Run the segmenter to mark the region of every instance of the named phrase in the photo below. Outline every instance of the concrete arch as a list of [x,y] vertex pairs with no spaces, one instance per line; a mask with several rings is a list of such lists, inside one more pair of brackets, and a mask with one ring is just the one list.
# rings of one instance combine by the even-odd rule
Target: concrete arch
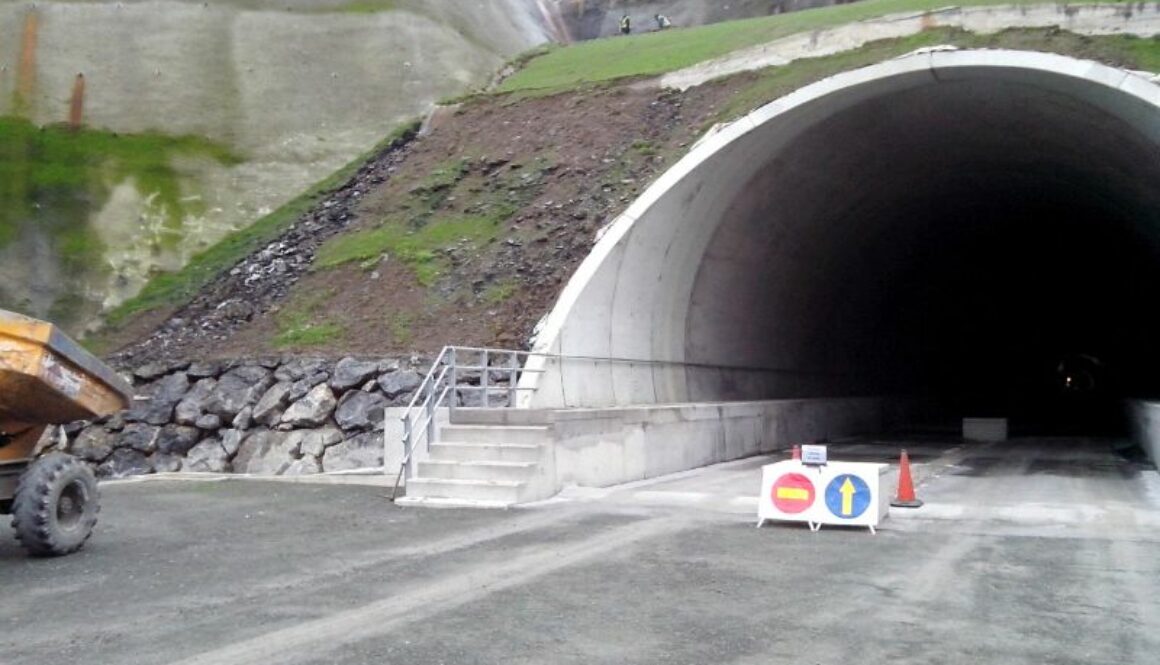
[[[1084,322],[1087,338],[1072,329],[1064,309],[1083,306],[1100,289],[1146,279],[1160,262],[1160,169],[1160,88],[1139,74],[1045,52],[931,50],[831,77],[781,98],[707,136],[608,227],[537,331],[533,351],[623,361],[531,361],[545,372],[525,375],[526,406],[590,406],[868,394],[921,389],[925,369],[938,353],[960,354],[965,369],[1035,347],[1031,329],[1014,341],[959,339],[956,321],[974,331],[974,322],[942,299],[955,297],[993,323],[1004,319],[990,312],[989,297],[1023,329],[1043,328],[1053,353],[1093,344],[1114,348],[1138,343],[1135,331],[1109,336]],[[1043,314],[1023,313],[1019,293],[1030,294],[1045,274]],[[1085,283],[1084,261],[1095,261],[1105,274]],[[944,367],[930,385],[948,382],[955,369]],[[1154,322],[1150,314],[1131,323],[1146,330]],[[1017,257],[1036,256],[1026,274]],[[980,285],[962,283],[978,268]],[[986,274],[1001,264],[1001,273],[987,284]],[[1160,368],[1160,355],[1142,362]]]

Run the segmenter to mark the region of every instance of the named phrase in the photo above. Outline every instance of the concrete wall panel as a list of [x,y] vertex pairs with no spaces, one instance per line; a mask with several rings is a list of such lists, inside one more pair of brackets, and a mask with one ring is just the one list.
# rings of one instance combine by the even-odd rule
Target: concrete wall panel
[[561,411],[554,415],[554,455],[558,486],[600,487],[649,478],[786,448],[795,443],[807,443],[850,434],[878,431],[881,427],[882,401],[875,399],[849,399],[841,400],[804,400],[697,404]]

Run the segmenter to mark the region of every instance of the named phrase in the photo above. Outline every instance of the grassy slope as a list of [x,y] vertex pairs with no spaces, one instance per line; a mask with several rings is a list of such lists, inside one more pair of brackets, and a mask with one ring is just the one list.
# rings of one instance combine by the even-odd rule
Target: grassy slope
[[863,0],[853,3],[751,19],[732,21],[690,28],[640,34],[631,38],[613,37],[580,43],[566,48],[557,48],[531,60],[524,68],[504,81],[498,92],[512,92],[536,90],[547,92],[569,89],[580,85],[634,76],[657,75],[683,68],[748,47],[796,34],[890,14],[936,10],[952,4],[957,6],[1047,4],[1041,0],[964,0],[955,4],[942,0]]

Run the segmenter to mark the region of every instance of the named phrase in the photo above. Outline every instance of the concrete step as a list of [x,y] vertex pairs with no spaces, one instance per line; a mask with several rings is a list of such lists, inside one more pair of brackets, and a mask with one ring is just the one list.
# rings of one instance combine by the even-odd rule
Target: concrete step
[[432,460],[418,462],[417,476],[421,478],[508,481],[522,482],[534,475],[537,464],[532,462],[467,461]]
[[395,500],[395,505],[404,505],[446,508],[472,508],[495,509],[506,509],[513,505],[508,501],[491,501],[458,499],[442,497],[416,497],[402,496]]
[[496,502],[510,504],[518,502],[526,483],[511,481],[494,481],[455,479],[440,479],[417,477],[407,480],[406,495],[412,499],[450,499],[468,501]]
[[532,444],[504,444],[441,442],[432,445],[429,450],[429,456],[432,460],[455,461],[489,461],[512,462],[526,462],[537,463],[541,457],[541,446]]
[[545,443],[551,434],[547,426],[501,426],[479,425],[445,425],[440,428],[440,442],[447,442],[513,444],[522,444],[529,445]]
[[451,422],[455,424],[500,425],[515,425],[519,426],[538,425],[547,425],[551,423],[552,412],[547,410],[508,408],[488,408],[457,407],[451,411]]

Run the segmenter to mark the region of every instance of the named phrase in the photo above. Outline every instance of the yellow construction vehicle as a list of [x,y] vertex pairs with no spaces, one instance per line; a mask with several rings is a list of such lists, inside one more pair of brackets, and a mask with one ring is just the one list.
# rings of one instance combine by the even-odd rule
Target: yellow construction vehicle
[[37,443],[48,426],[108,415],[128,407],[132,396],[130,384],[51,324],[0,309],[0,514],[12,514],[17,538],[31,554],[45,556],[64,555],[80,549],[91,534],[100,506],[95,474],[87,464],[61,451],[36,456]]

